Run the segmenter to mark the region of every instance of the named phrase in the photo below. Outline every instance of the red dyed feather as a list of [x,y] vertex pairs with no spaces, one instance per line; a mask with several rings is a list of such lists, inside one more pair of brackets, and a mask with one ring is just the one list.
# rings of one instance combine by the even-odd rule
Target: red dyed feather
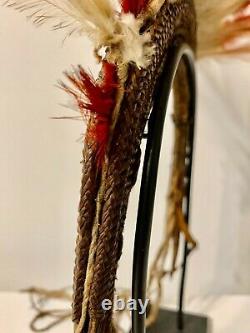
[[245,4],[242,5],[239,9],[234,16],[234,20],[235,22],[243,20],[245,20],[249,19],[250,15],[249,16],[250,10],[250,1],[246,1]]
[[137,16],[147,7],[149,0],[121,0],[121,2],[122,8],[124,13],[132,13],[136,16]]
[[229,52],[239,52],[244,53],[249,52],[250,46],[250,32],[249,34],[250,28],[250,0],[247,0],[236,12],[225,19],[225,29],[226,33],[223,42],[224,49]]
[[62,88],[74,97],[81,112],[85,117],[92,115],[94,122],[93,126],[90,126],[87,133],[86,139],[90,139],[95,141],[97,145],[97,161],[98,167],[101,167],[108,143],[112,115],[115,105],[115,100],[118,84],[117,70],[116,66],[107,62],[103,62],[102,71],[102,76],[101,80],[95,81],[93,77],[90,75],[80,66],[72,74],[66,73],[66,75],[74,87],[73,89],[62,83],[61,84]]

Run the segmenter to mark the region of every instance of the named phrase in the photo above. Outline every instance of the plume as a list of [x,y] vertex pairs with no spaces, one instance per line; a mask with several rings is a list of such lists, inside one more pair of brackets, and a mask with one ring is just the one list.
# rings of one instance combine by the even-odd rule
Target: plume
[[[139,67],[146,67],[153,52],[153,48],[150,44],[151,37],[146,31],[143,35],[139,32],[143,23],[143,19],[136,19],[135,15],[146,6],[147,0],[138,0],[134,2],[136,6],[132,8],[132,1],[124,1],[126,12],[120,13],[116,11],[114,2],[111,0],[6,0],[0,0],[6,6],[13,8],[22,12],[27,12],[29,18],[38,26],[48,23],[55,29],[66,29],[69,35],[76,34],[87,34],[94,43],[96,54],[103,47],[109,50],[115,50],[112,54],[112,61],[115,63],[124,63],[133,62]],[[135,13],[130,12],[133,10]]]
[[250,51],[250,14],[249,10],[250,6],[250,1],[240,0],[225,0],[221,1],[215,0],[195,0],[198,24],[198,55],[201,57],[216,54],[241,53]]
[[81,113],[87,121],[90,118],[88,130],[86,136],[86,140],[92,140],[96,143],[97,149],[97,154],[96,158],[98,167],[101,167],[105,154],[109,138],[110,128],[112,119],[112,115],[116,101],[116,96],[118,85],[117,67],[116,66],[105,61],[102,62],[102,76],[99,80],[95,80],[92,75],[88,74],[80,65],[71,73],[65,73],[66,76],[71,85],[70,86],[60,81],[60,87],[73,97]]
[[22,12],[27,12],[27,16],[37,25],[42,25],[46,23],[50,24],[55,29],[65,29],[70,35],[74,33],[85,33],[89,34],[91,38],[96,38],[97,34],[106,35],[114,34],[113,27],[113,23],[115,15],[115,11],[112,2],[109,0],[51,0],[0,0],[4,6],[10,7]]

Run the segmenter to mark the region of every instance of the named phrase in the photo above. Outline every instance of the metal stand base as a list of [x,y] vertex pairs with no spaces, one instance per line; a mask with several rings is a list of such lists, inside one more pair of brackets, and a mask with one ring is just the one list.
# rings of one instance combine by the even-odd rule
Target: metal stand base
[[184,327],[182,330],[177,328],[177,322],[178,312],[167,310],[161,310],[157,322],[145,331],[148,333],[208,333],[208,318],[201,316],[194,315],[188,314],[183,314]]

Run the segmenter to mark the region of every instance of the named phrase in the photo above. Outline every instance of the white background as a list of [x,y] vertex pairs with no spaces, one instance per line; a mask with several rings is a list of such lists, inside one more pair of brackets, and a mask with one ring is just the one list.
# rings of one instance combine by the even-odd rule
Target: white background
[[[83,38],[67,40],[62,46],[63,33],[51,32],[46,28],[36,29],[21,15],[10,10],[1,8],[0,15],[0,185],[0,261],[1,265],[0,290],[17,290],[34,285],[52,288],[57,288],[72,284],[77,212],[81,172],[81,154],[82,144],[77,141],[84,130],[83,123],[66,120],[51,120],[49,117],[75,114],[59,104],[68,102],[68,97],[53,85],[64,76],[61,72],[79,63],[97,73],[97,67],[92,56],[90,44]],[[191,257],[188,272],[187,297],[191,297],[215,294],[250,293],[250,268],[249,264],[250,246],[249,224],[250,216],[250,68],[244,60],[212,59],[198,62],[199,96],[193,185],[192,230],[199,243],[199,248]],[[137,196],[136,189],[132,195],[126,226],[124,255],[119,268],[118,286],[130,286],[131,270],[129,264],[131,260]],[[166,172],[169,159],[163,154],[159,177],[159,186],[156,201],[156,209],[151,254],[155,252],[162,236],[162,224],[164,220],[167,179]],[[165,301],[173,301],[177,290],[178,275],[174,280],[166,283]],[[164,136],[170,140],[171,132],[170,128]]]

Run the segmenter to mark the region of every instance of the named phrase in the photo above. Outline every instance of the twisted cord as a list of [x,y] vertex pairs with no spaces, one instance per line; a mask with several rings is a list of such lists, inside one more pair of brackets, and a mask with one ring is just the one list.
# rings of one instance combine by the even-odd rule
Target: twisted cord
[[86,142],[83,153],[83,169],[81,190],[79,207],[78,226],[77,230],[78,234],[76,244],[76,256],[74,272],[74,279],[72,313],[72,318],[75,323],[79,322],[81,316],[82,308],[83,293],[89,254],[89,250],[91,242],[93,223],[96,207],[96,200],[98,188],[98,182],[96,164],[96,150],[94,145]]

